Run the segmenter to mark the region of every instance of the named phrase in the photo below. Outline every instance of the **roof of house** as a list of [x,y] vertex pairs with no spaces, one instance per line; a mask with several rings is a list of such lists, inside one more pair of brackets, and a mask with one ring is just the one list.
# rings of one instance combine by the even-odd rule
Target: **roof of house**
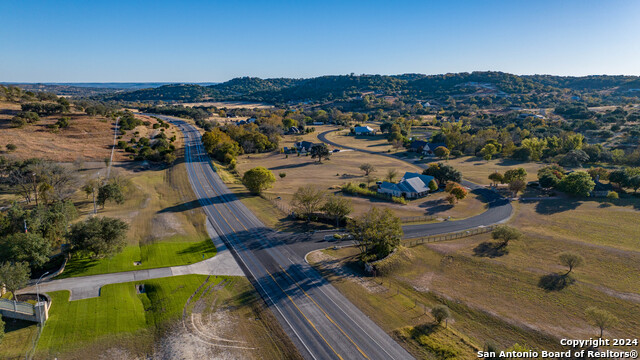
[[391,190],[396,191],[410,193],[421,193],[430,191],[428,184],[434,179],[434,177],[411,172],[407,172],[403,177],[398,183],[383,182],[380,186],[382,188]]
[[368,126],[356,126],[354,130],[354,131],[359,132],[370,132],[374,131],[373,128],[372,128]]
[[300,148],[311,148],[314,144],[314,143],[307,141],[302,141],[297,143],[296,142],[296,146],[298,146]]
[[433,143],[428,143],[428,145],[431,150],[435,150],[437,148],[441,146],[444,147],[446,147],[446,144],[441,142],[435,143],[431,142]]
[[423,148],[426,144],[427,146],[427,142],[422,140],[416,140],[412,142],[411,141],[410,148],[412,149],[416,149]]
[[593,191],[611,191],[613,190],[613,186],[610,184],[604,184],[599,181],[595,181],[595,185]]

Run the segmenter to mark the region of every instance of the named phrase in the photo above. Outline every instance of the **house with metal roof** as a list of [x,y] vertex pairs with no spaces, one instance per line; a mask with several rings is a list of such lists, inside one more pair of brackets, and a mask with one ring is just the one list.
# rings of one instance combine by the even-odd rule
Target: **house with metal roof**
[[393,183],[385,181],[379,184],[378,193],[388,194],[392,196],[401,197],[412,199],[426,196],[431,191],[429,188],[429,182],[434,181],[434,177],[411,172],[407,172],[398,183]]
[[355,136],[356,135],[375,135],[376,133],[376,131],[372,128],[368,126],[356,126],[354,129]]

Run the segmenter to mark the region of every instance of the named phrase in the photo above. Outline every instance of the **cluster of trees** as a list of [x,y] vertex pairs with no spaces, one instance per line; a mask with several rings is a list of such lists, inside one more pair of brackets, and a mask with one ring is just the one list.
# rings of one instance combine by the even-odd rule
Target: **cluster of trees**
[[350,200],[341,196],[337,196],[333,194],[327,195],[326,192],[312,185],[306,185],[298,188],[294,194],[292,199],[292,203],[296,216],[304,219],[310,221],[320,215],[324,216],[335,221],[337,226],[354,210]]
[[0,262],[6,262],[10,261],[27,263],[34,270],[41,268],[48,261],[52,250],[64,242],[70,222],[78,217],[74,204],[68,201],[57,201],[48,205],[40,204],[27,210],[19,204],[14,204],[0,216]]
[[87,115],[92,116],[100,115],[102,116],[115,118],[120,111],[121,107],[113,103],[109,103],[101,101],[84,99],[79,99],[73,101],[74,106],[80,111],[84,111]]
[[121,251],[126,244],[126,236],[128,229],[128,224],[119,219],[104,217],[91,217],[84,221],[72,225],[68,234],[68,238],[73,250],[79,253],[88,255],[94,258],[101,258],[115,254]]
[[410,138],[412,125],[412,121],[406,119],[402,117],[397,117],[397,118],[385,120],[380,126],[380,129],[382,132],[387,134],[387,140],[396,148],[408,143]]
[[78,183],[77,173],[74,169],[52,162],[34,158],[25,160],[9,160],[0,156],[0,183],[10,186],[15,192],[24,197],[27,203],[34,201],[37,205],[41,203],[47,204],[68,199],[77,187]]
[[140,119],[135,117],[133,113],[127,110],[128,111],[121,112],[118,114],[120,117],[119,124],[119,128],[126,131],[131,130],[138,126],[143,125],[143,121]]
[[219,161],[229,165],[234,169],[237,156],[244,153],[251,153],[271,151],[276,149],[278,145],[282,131],[277,125],[264,121],[259,124],[253,123],[238,126],[236,125],[228,125],[221,127],[215,127],[205,133],[202,138],[205,149],[208,153]]
[[450,165],[442,163],[431,163],[427,169],[423,170],[422,174],[425,175],[433,176],[438,183],[443,186],[450,182],[460,183],[462,180],[462,176],[461,172]]
[[557,164],[553,164],[542,168],[537,173],[540,186],[544,188],[554,188],[571,195],[585,197],[590,195],[596,185],[593,179],[597,176],[596,172],[577,171],[566,174],[566,170]]
[[449,194],[446,199],[451,205],[455,204],[460,200],[464,199],[467,196],[468,192],[466,189],[459,184],[455,182],[448,182],[445,187],[445,191]]
[[70,108],[70,104],[68,100],[63,97],[59,97],[53,102],[33,102],[22,104],[21,107],[23,112],[34,112],[39,115],[43,115],[45,116],[64,113],[69,112]]
[[10,126],[16,128],[22,128],[28,124],[32,124],[40,121],[39,115],[35,112],[20,112],[10,120]]
[[[480,156],[488,160],[494,157],[511,158],[522,161],[539,161],[556,162],[565,166],[578,167],[585,163],[606,163],[635,165],[640,164],[640,150],[637,146],[637,140],[640,136],[640,127],[628,124],[640,117],[640,113],[618,109],[596,114],[588,109],[583,115],[573,115],[577,119],[549,119],[532,116],[523,117],[513,111],[505,115],[477,114],[454,123],[444,122],[440,124],[440,132],[433,135],[432,142],[445,142],[452,155],[457,156],[465,155]],[[612,137],[615,133],[622,133],[621,142],[630,146],[606,148],[600,144],[586,144],[585,136],[602,140]],[[607,134],[595,131],[612,122],[609,130],[604,130]],[[591,116],[585,120],[581,118],[583,116]],[[561,109],[562,114],[567,113]]]
[[517,196],[518,193],[524,191],[527,184],[526,180],[527,176],[527,171],[522,167],[508,170],[503,174],[497,171],[491,174],[487,177],[492,181],[492,185],[496,186],[499,184],[508,184],[508,188],[513,194],[513,196]]
[[360,260],[364,262],[369,262],[381,259],[388,255],[398,247],[403,236],[403,232],[400,220],[390,209],[381,209],[374,207],[367,212],[349,221],[347,227],[355,242],[360,251]]
[[601,179],[608,180],[612,183],[617,185],[619,189],[628,188],[632,188],[636,193],[640,186],[640,167],[617,169],[607,173],[607,170],[600,168],[592,170],[590,173],[595,179],[596,173]]
[[190,118],[196,121],[202,121],[206,119],[211,116],[211,113],[203,108],[199,107],[188,107],[177,105],[172,105],[170,106],[165,105],[161,106],[146,106],[140,107],[140,110],[147,113],[153,113],[166,115],[185,118]]
[[146,137],[141,137],[138,139],[132,137],[129,144],[122,140],[118,141],[117,147],[126,151],[127,152],[132,154],[134,159],[139,161],[146,160],[154,162],[164,162],[167,164],[172,164],[176,159],[175,151],[176,149],[174,143],[177,137],[173,136],[169,139],[163,129],[152,140]]

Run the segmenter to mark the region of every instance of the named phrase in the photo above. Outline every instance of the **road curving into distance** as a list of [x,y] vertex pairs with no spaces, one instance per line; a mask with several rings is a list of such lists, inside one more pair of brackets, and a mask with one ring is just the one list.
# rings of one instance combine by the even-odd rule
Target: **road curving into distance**
[[[454,221],[446,221],[435,223],[403,226],[404,233],[404,237],[409,239],[468,230],[480,227],[487,226],[506,221],[512,215],[513,209],[510,201],[493,191],[471,182],[464,180],[461,183],[483,198],[487,204],[487,210],[481,214],[466,219]],[[376,155],[389,157],[394,159],[403,161],[419,167],[426,168],[425,163],[412,162],[389,154],[346,146],[327,139],[326,135],[337,130],[329,130],[318,134],[318,139],[327,144],[337,147]]]
[[185,160],[189,179],[202,208],[212,223],[217,233],[225,242],[249,279],[268,305],[303,357],[311,359],[408,359],[413,357],[341,294],[281,238],[286,235],[269,229],[226,187],[217,174],[203,148],[199,131],[185,120],[159,115],[153,115],[175,124],[184,133],[185,147]]

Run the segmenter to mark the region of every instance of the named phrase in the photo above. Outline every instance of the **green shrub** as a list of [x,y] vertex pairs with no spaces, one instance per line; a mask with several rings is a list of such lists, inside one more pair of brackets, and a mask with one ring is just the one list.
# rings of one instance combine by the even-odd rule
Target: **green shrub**
[[[373,190],[367,188],[366,189],[366,184],[360,184],[360,186],[357,186],[352,183],[347,183],[342,186],[341,189],[343,192],[351,194],[358,195],[368,196],[391,201],[395,203],[404,204],[408,204],[407,200],[401,197],[396,197],[392,196],[390,197],[384,194],[381,194]],[[362,185],[365,185],[364,189]]]

